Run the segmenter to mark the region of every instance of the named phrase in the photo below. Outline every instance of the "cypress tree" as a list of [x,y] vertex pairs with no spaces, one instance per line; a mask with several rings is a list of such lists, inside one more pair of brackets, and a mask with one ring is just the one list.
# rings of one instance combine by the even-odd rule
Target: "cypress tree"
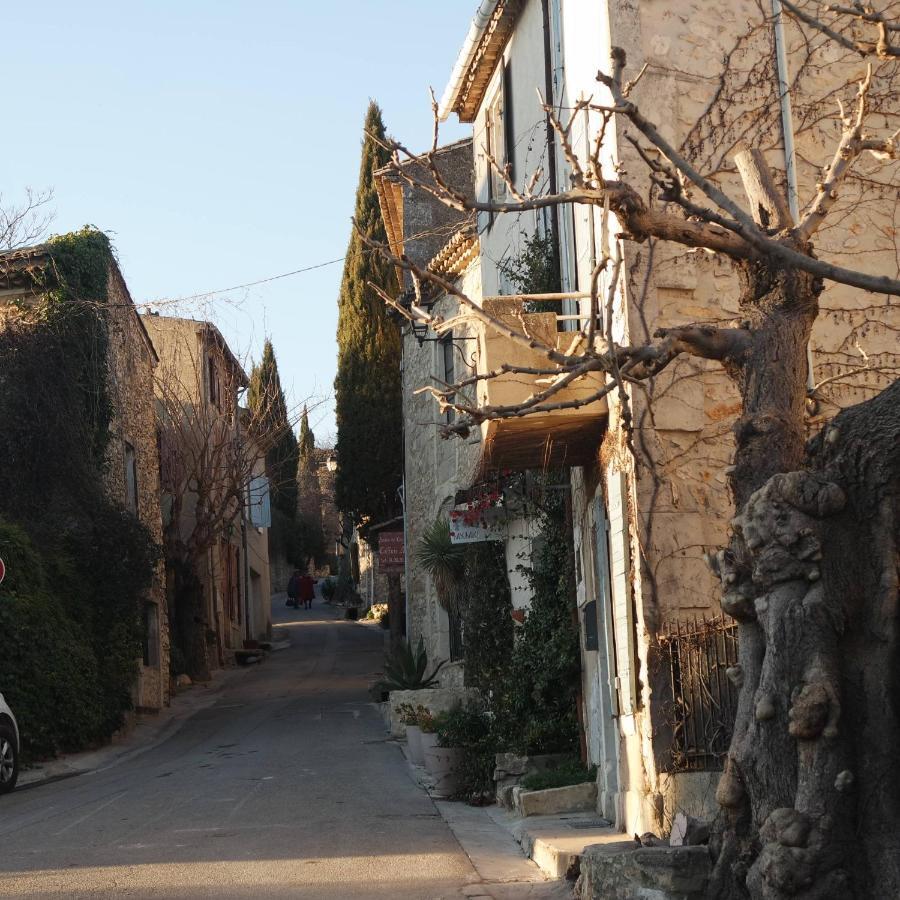
[[285,398],[271,341],[266,340],[261,362],[252,369],[248,393],[248,405],[261,423],[265,434],[270,437],[270,446],[266,454],[266,468],[271,484],[271,498],[273,506],[291,520],[295,519],[297,507],[297,473],[299,450],[289,421]]
[[305,406],[301,418],[298,442],[298,450],[299,460],[297,472],[298,493],[299,495],[298,506],[300,517],[308,519],[314,519],[321,522],[320,497],[315,451],[315,437],[309,426],[307,410]]
[[298,443],[299,463],[302,469],[309,471],[314,465],[315,437],[309,425],[307,406],[304,405],[299,431]]
[[[350,238],[339,296],[338,364],[335,384],[338,464],[335,489],[337,507],[362,529],[398,513],[397,489],[402,478],[402,423],[400,373],[401,347],[399,329],[388,317],[384,303],[367,284],[372,282],[394,297],[398,289],[395,269],[377,253],[367,250],[355,228]],[[387,163],[390,154],[372,138],[384,139],[385,131],[380,108],[371,101],[366,116],[355,215],[357,227],[369,238],[386,243],[386,235],[376,192],[374,172]]]

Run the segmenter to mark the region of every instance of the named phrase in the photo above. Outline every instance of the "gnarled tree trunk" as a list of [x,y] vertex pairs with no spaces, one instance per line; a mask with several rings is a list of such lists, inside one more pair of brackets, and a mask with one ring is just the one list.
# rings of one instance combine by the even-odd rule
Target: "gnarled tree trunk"
[[900,843],[895,839],[900,787],[890,764],[900,751],[897,633],[898,504],[900,493],[900,382],[873,400],[843,412],[809,447],[804,446],[806,348],[821,287],[810,276],[756,263],[745,267],[742,307],[751,337],[748,350],[724,363],[743,393],[743,414],[736,426],[736,457],[730,476],[737,511],[731,545],[717,556],[717,567],[723,583],[723,609],[739,620],[740,660],[728,675],[741,687],[735,731],[716,797],[724,812],[713,848],[718,854],[710,896],[766,898],[900,897]]

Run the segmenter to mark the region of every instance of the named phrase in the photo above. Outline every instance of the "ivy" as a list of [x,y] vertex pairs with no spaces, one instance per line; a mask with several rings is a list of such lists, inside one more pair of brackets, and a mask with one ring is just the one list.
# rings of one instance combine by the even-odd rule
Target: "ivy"
[[109,392],[108,276],[112,253],[107,237],[93,228],[51,239],[44,249],[50,261],[32,276],[41,296],[22,306],[22,319],[0,331],[0,484],[0,554],[9,564],[10,575],[0,588],[0,644],[4,649],[0,688],[19,716],[25,756],[44,756],[102,741],[120,726],[131,699],[141,644],[141,601],[151,579],[158,551],[144,525],[109,499],[105,484],[110,426],[114,412]]
[[[517,293],[527,294],[558,293],[561,289],[559,251],[551,233],[543,234],[537,233],[524,237],[522,249],[519,254],[503,259],[498,265],[500,271]],[[555,301],[539,300],[525,303],[525,311],[530,313],[545,312],[559,312],[559,303]]]
[[467,545],[465,556],[465,574],[464,581],[468,588],[463,617],[463,641],[466,683],[488,693],[504,675],[513,647],[513,633],[512,606],[503,545],[497,542],[478,542]]
[[524,753],[577,752],[579,743],[577,707],[581,676],[579,635],[575,611],[574,580],[569,531],[566,520],[564,491],[542,491],[539,531],[530,566],[525,569],[534,596],[523,624],[513,632],[512,613],[503,547],[491,542],[473,544],[467,554],[467,581],[469,592],[464,614],[464,645],[466,681],[486,698],[492,727],[491,746],[494,750]]

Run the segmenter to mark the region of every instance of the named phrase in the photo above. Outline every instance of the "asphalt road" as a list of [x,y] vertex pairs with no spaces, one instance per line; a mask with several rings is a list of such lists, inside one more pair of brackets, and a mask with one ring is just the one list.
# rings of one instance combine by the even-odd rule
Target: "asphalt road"
[[479,879],[469,860],[426,794],[415,784],[396,744],[388,742],[379,715],[365,692],[381,662],[382,630],[340,620],[318,601],[311,611],[274,608],[273,621],[290,631],[292,647],[272,654],[262,665],[235,675],[213,705],[197,713],[170,739],[105,770],[19,792],[0,799],[0,896],[37,897],[242,898],[246,897],[426,899],[458,895],[463,886]]

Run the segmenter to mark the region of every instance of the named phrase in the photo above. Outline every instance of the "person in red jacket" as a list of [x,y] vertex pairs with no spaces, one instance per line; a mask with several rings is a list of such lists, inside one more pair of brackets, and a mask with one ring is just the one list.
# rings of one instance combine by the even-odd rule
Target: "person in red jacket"
[[300,576],[298,588],[298,601],[307,609],[311,609],[312,602],[315,596],[315,583],[312,577],[307,572]]

